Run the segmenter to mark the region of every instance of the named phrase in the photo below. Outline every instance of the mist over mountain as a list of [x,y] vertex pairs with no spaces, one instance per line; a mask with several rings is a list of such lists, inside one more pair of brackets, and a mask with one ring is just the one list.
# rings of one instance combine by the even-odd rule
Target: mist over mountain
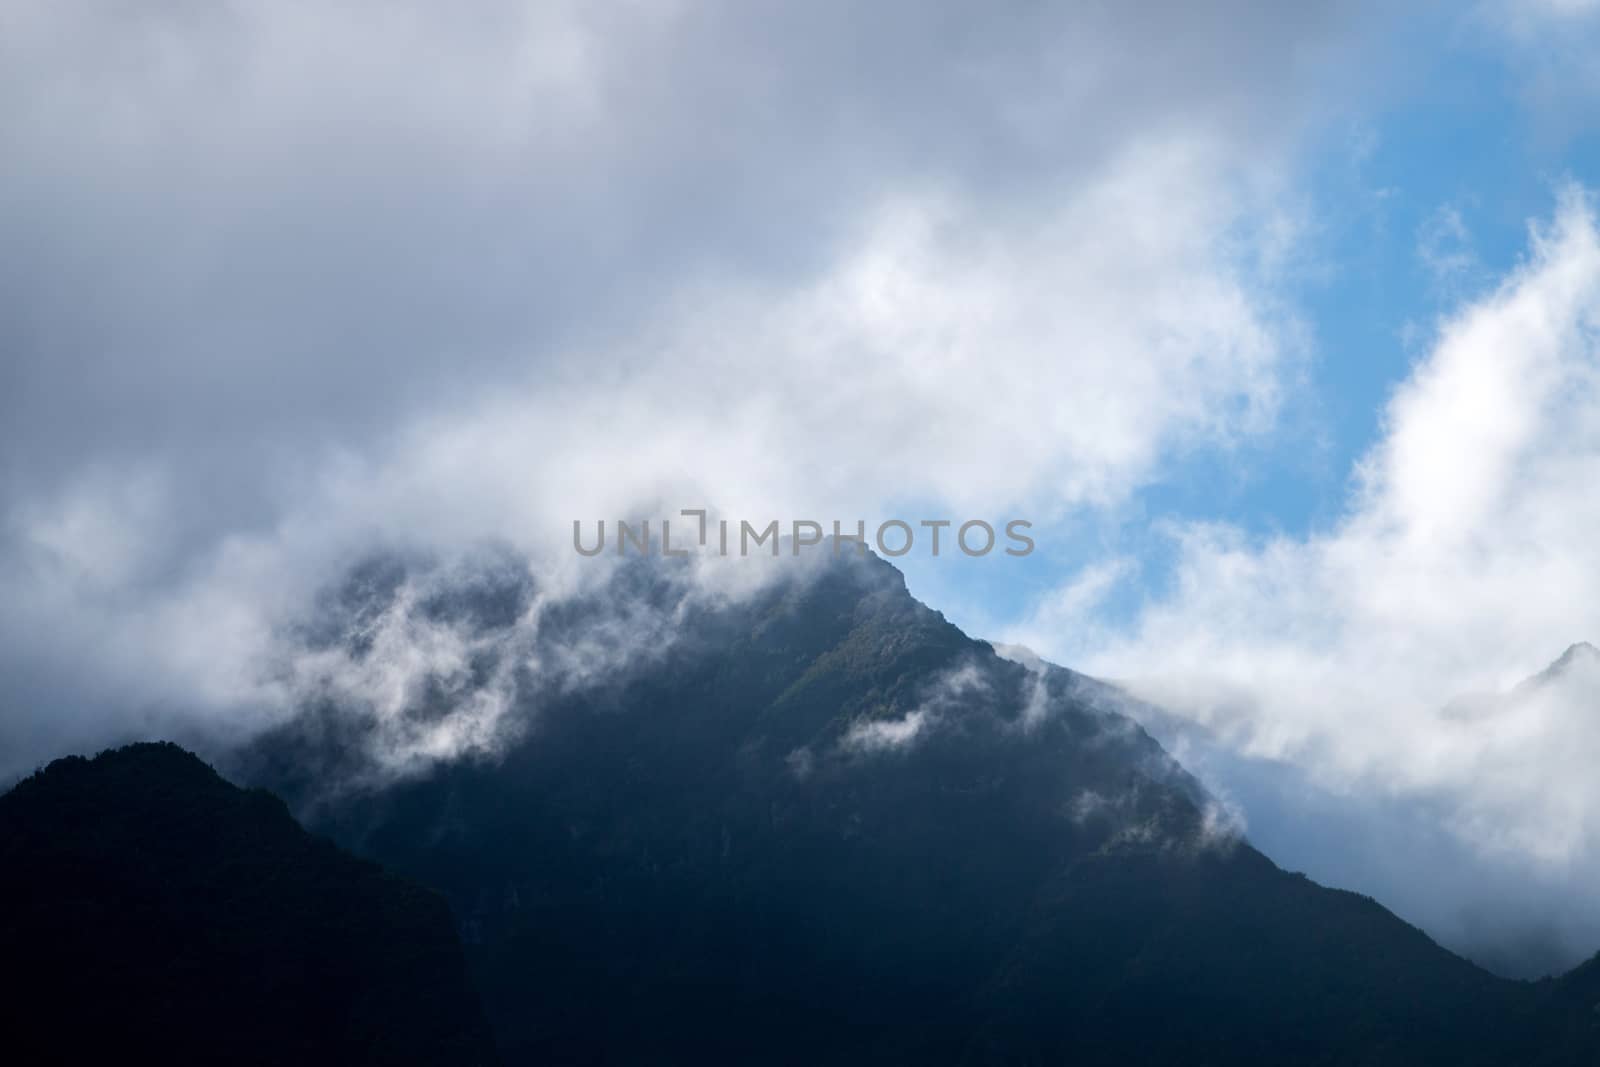
[[[1569,841],[1552,825],[1543,850],[1507,839],[1499,849],[1484,846],[1487,819],[1467,820],[1460,813],[1472,805],[1452,792],[1417,793],[1386,788],[1380,780],[1345,782],[1318,777],[1315,761],[1293,763],[1247,752],[1223,730],[1149,702],[1113,693],[1162,743],[1241,815],[1254,842],[1281,863],[1303,869],[1319,880],[1369,893],[1444,944],[1502,975],[1529,978],[1566,972],[1589,958],[1600,943],[1600,913],[1581,865],[1588,852],[1582,839]],[[1525,743],[1567,752],[1574,762],[1589,758],[1600,717],[1600,650],[1578,641],[1537,673],[1503,691],[1459,695],[1435,713],[1449,728],[1498,735],[1500,758],[1484,768],[1480,781],[1486,789],[1526,771]],[[1549,863],[1528,863],[1527,851],[1553,853]]]
[[304,642],[341,675],[370,680],[394,667],[384,635],[400,615],[450,630],[468,651],[396,704],[340,702],[333,689],[228,761],[232,775],[280,791],[317,829],[450,897],[500,1050],[514,1062],[864,1062],[1591,1063],[1600,1035],[1587,977],[1531,985],[1498,978],[1450,953],[1367,897],[1325,888],[1280,869],[1242,837],[1225,808],[1115,705],[1115,690],[1065,669],[1004,658],[913,599],[888,563],[823,555],[771,568],[735,593],[693,579],[689,566],[649,560],[617,568],[599,588],[540,607],[538,585],[514,567],[483,569],[457,588],[396,558],[370,562],[330,595]]

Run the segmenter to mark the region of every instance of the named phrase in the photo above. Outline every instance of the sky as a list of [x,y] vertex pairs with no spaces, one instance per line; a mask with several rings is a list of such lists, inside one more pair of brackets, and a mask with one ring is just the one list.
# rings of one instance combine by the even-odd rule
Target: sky
[[[1600,629],[1600,67],[1600,4],[1583,0],[1418,4],[1220,2],[1087,4],[558,2],[114,4],[17,0],[0,7],[0,631],[0,774],[18,774],[55,755],[196,721],[243,735],[285,713],[282,634],[364,553],[399,548],[463,556],[485,543],[515,546],[551,588],[582,579],[571,523],[670,516],[698,506],[735,519],[1030,521],[1038,549],[1026,558],[912,552],[900,560],[913,592],[969,631],[1116,681],[1171,713],[1160,729],[1275,858],[1383,898],[1456,945],[1539,940],[1552,967],[1600,949],[1600,909],[1583,898],[1600,872],[1600,681],[1576,669],[1535,691],[1514,688]],[[1439,855],[1475,876],[1441,880]]]

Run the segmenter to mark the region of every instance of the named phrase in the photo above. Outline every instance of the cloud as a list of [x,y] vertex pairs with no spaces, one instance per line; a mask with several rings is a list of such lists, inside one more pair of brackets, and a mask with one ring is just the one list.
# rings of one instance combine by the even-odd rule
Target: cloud
[[[115,449],[172,460],[203,439],[225,469],[185,464],[215,490],[239,460],[276,474],[284,441],[366,447],[397,423],[517,382],[626,377],[661,357],[656,317],[703,298],[738,278],[748,301],[839,282],[845,300],[887,283],[885,307],[855,308],[867,328],[894,329],[883,317],[920,311],[915,295],[944,296],[937,275],[899,279],[896,266],[948,232],[950,254],[980,253],[1002,270],[1005,238],[1055,223],[1061,241],[1091,237],[1070,219],[1079,186],[1103,192],[1082,206],[1139,220],[1124,227],[1149,256],[1199,255],[1225,301],[1232,272],[1205,242],[1268,207],[1242,186],[1270,178],[1271,154],[1235,154],[1238,143],[1287,141],[1293,113],[1255,100],[1252,82],[1291,97],[1303,92],[1281,46],[1293,39],[1314,56],[1338,24],[1273,18],[1269,4],[1196,16],[1183,4],[1164,12],[1171,34],[1150,38],[1145,20],[1089,13],[1000,20],[913,5],[639,4],[488,4],[472,19],[441,19],[430,5],[237,4],[218,10],[156,5],[109,14],[94,4],[19,4],[7,9],[0,139],[15,167],[0,224],[6,247],[31,251],[8,265],[7,350],[21,353],[6,394],[4,429],[9,481],[27,487]],[[759,349],[729,327],[717,365],[760,361]],[[1148,168],[1143,194],[1110,203],[1119,170]]]
[[[1038,519],[1125,501],[1175,452],[1226,448],[1269,430],[1302,347],[1297,320],[1271,278],[1298,231],[1287,172],[1361,20],[1343,4],[1283,8],[1244,0],[1215,7],[1040,8],[1003,17],[958,4],[491,3],[446,19],[433,4],[8,5],[0,21],[0,150],[10,162],[0,203],[0,528],[0,750],[17,770],[61,750],[195,716],[253,726],[282,713],[281,691],[262,683],[321,591],[372,551],[463,553],[486,541],[515,545],[553,589],[572,581],[569,523],[710,504],[729,514],[869,518],[908,500],[960,510],[1026,508]],[[471,650],[400,615],[393,635],[436,666]],[[405,688],[412,649],[399,647],[361,692]],[[329,687],[350,682],[346,667],[326,664]]]
[[918,709],[892,720],[873,720],[856,724],[845,735],[840,744],[848,751],[871,752],[899,749],[911,744],[928,724],[929,714],[926,710]]
[[[1092,570],[1012,636],[1103,676],[1125,678],[1135,692],[1183,715],[1226,753],[1291,765],[1314,787],[1347,796],[1379,797],[1396,809],[1421,810],[1486,863],[1556,887],[1590,886],[1600,874],[1600,789],[1591,770],[1600,752],[1600,679],[1582,677],[1493,705],[1493,714],[1462,715],[1463,694],[1502,692],[1546,665],[1574,642],[1600,633],[1600,505],[1593,488],[1600,483],[1600,239],[1592,196],[1567,186],[1551,219],[1532,228],[1526,257],[1495,290],[1440,321],[1432,348],[1388,400],[1382,438],[1356,468],[1347,511],[1333,527],[1308,536],[1255,540],[1223,524],[1193,524],[1174,528],[1178,560],[1172,585],[1124,629],[1095,626],[1096,606],[1075,590],[1099,588]],[[1459,905],[1461,888],[1440,884],[1436,870],[1411,873]],[[1564,917],[1592,934],[1592,905]],[[1078,631],[1062,630],[1061,603],[1073,607]]]
[[904,749],[938,726],[946,716],[960,712],[973,698],[987,696],[990,691],[989,681],[974,661],[948,670],[929,680],[918,706],[896,718],[867,718],[852,724],[838,742],[845,753],[862,754],[879,753]]
[[1516,79],[1534,134],[1548,143],[1559,144],[1594,132],[1593,111],[1600,96],[1600,75],[1591,59],[1600,40],[1600,4],[1592,0],[1490,0],[1473,8],[1468,23],[1476,25],[1490,52],[1505,62]]
[[1489,13],[1497,15],[1509,25],[1527,30],[1539,22],[1564,23],[1574,19],[1581,20],[1600,13],[1600,3],[1595,0],[1501,0],[1501,2],[1485,5]]
[[1442,205],[1427,217],[1417,229],[1417,256],[1432,278],[1434,286],[1446,294],[1459,298],[1467,286],[1476,280],[1483,267],[1473,246],[1472,237],[1457,206]]

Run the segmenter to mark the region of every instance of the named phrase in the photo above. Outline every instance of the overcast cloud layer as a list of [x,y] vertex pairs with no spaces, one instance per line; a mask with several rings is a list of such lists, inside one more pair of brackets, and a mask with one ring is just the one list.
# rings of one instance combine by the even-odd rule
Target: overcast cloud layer
[[394,543],[450,549],[496,538],[557,559],[572,520],[707,503],[733,515],[870,517],[908,499],[959,509],[1027,508],[1037,518],[1120,500],[1154,475],[1168,450],[1218,446],[1266,431],[1300,353],[1299,328],[1269,279],[1295,232],[1284,168],[1331,61],[1353,30],[1347,13],[1256,4],[1022,11],[995,17],[961,5],[493,4],[447,20],[436,5],[104,5],[11,4],[0,28],[0,148],[10,162],[0,214],[6,299],[0,449],[5,496],[3,641],[4,763],[13,768],[96,736],[102,719],[266,704],[257,679],[276,630],[353,555]]

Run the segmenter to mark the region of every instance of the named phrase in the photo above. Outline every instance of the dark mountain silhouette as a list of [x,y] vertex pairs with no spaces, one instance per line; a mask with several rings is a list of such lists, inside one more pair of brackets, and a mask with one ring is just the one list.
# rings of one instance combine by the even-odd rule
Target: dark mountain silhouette
[[0,798],[0,947],[7,1052],[11,1062],[468,1064],[492,1062],[493,1050],[444,898],[303,832],[278,798],[232,786],[194,756],[172,744],[140,744],[88,758],[61,758]]
[[[530,663],[570,662],[574,646],[606,667],[553,685],[531,668],[515,676],[513,727],[497,752],[442,761],[420,774],[386,780],[381,743],[394,729],[326,700],[236,759],[238,773],[281,790],[319,826],[354,848],[450,895],[503,1053],[517,1062],[589,1063],[1580,1064],[1600,1062],[1595,965],[1555,983],[1501,980],[1439,947],[1371,899],[1322,887],[1279,868],[1233,833],[1200,787],[1139,727],[1115,711],[1106,687],[1065,669],[1012,663],[914,600],[887,563],[847,560],[795,570],[752,596],[687,597],[668,564],[624,567],[606,589],[544,610],[536,638],[513,642]],[[309,637],[358,661],[369,654],[370,620],[393,607],[406,567],[390,560],[339,593]],[[525,626],[536,591],[512,568],[422,609],[478,637]],[[432,686],[407,716],[446,724],[464,695],[458,679]],[[473,676],[508,677],[480,639]],[[650,611],[672,619],[670,644],[640,622]],[[608,660],[593,645],[640,643]]]

